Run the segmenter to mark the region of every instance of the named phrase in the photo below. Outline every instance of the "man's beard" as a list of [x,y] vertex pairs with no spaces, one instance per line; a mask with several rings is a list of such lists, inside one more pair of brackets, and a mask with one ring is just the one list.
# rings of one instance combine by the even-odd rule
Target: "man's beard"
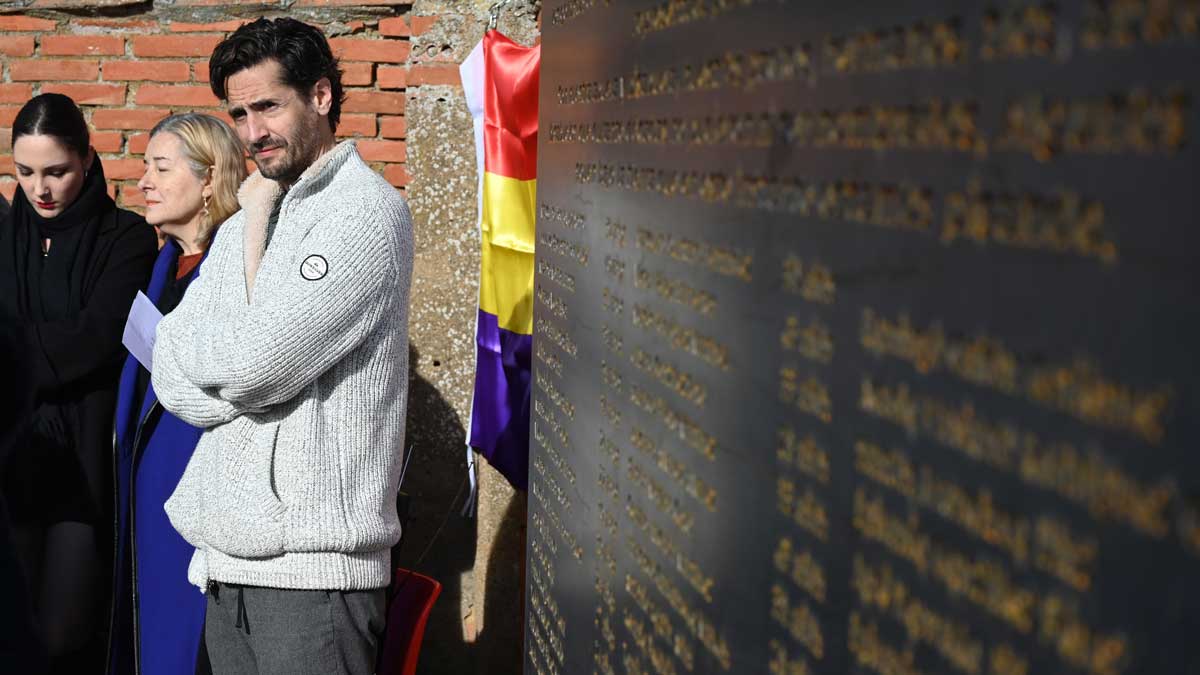
[[289,184],[295,181],[302,174],[308,163],[299,155],[301,149],[292,144],[286,144],[281,147],[282,152],[281,156],[270,158],[270,163],[260,161],[256,158],[256,164],[264,177],[280,182]]
[[[302,129],[293,142],[288,142],[281,139],[272,139],[260,145],[256,144],[254,151],[255,162],[264,177],[289,185],[295,182],[315,159],[315,149],[318,143],[316,134],[307,129]],[[281,148],[281,156],[269,158],[268,162],[260,162],[257,158],[257,151],[272,148]]]

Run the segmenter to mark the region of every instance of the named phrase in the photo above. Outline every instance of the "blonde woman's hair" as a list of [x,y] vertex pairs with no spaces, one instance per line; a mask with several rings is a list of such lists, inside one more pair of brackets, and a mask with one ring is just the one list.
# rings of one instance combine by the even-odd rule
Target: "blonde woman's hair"
[[233,130],[222,120],[207,114],[191,112],[171,115],[158,122],[149,134],[151,138],[160,133],[171,133],[180,139],[188,162],[194,174],[202,180],[208,177],[210,170],[212,194],[208,202],[208,217],[202,221],[199,237],[206,245],[210,243],[218,227],[240,208],[237,199],[237,192],[247,174],[243,147]]

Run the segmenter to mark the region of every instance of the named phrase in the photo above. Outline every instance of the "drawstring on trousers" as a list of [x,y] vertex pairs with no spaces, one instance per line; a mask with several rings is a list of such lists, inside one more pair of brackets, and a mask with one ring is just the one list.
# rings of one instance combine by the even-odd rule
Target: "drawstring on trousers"
[[[235,628],[243,629],[248,636],[250,634],[250,630],[248,614],[244,602],[244,587],[237,585],[237,604]],[[220,603],[220,591],[221,583],[210,580],[208,584],[208,592],[219,606]]]
[[249,620],[244,601],[244,587],[239,586],[237,589],[237,605],[235,628],[244,628],[246,635],[250,634]]

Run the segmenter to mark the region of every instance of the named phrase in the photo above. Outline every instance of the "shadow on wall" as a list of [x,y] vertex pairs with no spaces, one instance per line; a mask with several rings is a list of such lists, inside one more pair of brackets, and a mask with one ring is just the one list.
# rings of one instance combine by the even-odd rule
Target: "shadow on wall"
[[474,672],[476,659],[475,647],[464,639],[462,610],[464,596],[470,592],[462,584],[463,574],[473,568],[476,548],[476,521],[459,515],[468,491],[465,457],[465,430],[463,422],[452,406],[433,385],[417,374],[418,354],[416,347],[409,343],[409,383],[405,450],[414,453],[401,489],[410,496],[408,523],[399,550],[392,555],[396,565],[431,576],[442,584],[442,593],[432,609],[423,642],[418,673],[433,675]]
[[481,656],[477,671],[478,675],[505,675],[521,673],[524,660],[523,651],[524,627],[524,564],[526,540],[527,493],[517,492],[510,501],[502,519],[487,565],[487,584],[485,599],[483,630],[476,641]]
[[466,432],[464,422],[435,386],[417,373],[419,353],[411,343],[409,351],[410,370],[406,446],[414,453],[402,487],[409,496],[409,515],[403,541],[392,557],[396,565],[431,576],[442,584],[443,590],[431,613],[423,641],[417,672],[423,675],[508,675],[522,672],[526,496],[519,492],[507,506],[487,563],[487,586],[483,595],[483,631],[467,637],[465,627],[480,623],[465,616],[478,594],[462,583],[476,564],[477,519],[460,515],[469,491],[465,462]]

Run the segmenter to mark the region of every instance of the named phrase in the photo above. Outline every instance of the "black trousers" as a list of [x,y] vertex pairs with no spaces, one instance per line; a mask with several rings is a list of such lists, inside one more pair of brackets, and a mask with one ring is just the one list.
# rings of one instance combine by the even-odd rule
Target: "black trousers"
[[371,675],[375,670],[377,654],[385,619],[385,589],[357,591],[287,590],[211,582],[209,586],[205,632],[207,651],[214,675]]

